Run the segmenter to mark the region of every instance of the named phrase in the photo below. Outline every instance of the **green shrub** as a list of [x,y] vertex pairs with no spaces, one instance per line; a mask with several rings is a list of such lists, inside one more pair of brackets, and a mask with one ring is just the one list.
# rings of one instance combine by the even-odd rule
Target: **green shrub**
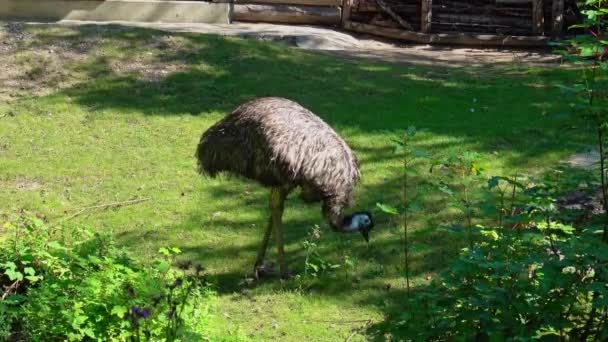
[[521,234],[513,231],[502,232],[489,231],[474,249],[465,251],[431,287],[415,294],[411,299],[411,310],[395,320],[393,332],[395,337],[438,340],[454,339],[475,340],[527,340],[546,337],[567,338],[584,341],[588,339],[605,340],[608,336],[608,327],[606,319],[608,300],[608,253],[603,242],[596,237],[584,236],[573,236],[563,241],[550,241],[547,235],[537,230],[532,230]]
[[36,341],[57,340],[129,340],[133,341],[148,340],[201,340],[204,336],[209,317],[209,307],[213,294],[205,282],[202,266],[186,262],[173,267],[175,257],[180,251],[176,248],[162,248],[160,258],[148,265],[137,263],[116,247],[109,236],[93,233],[85,229],[52,229],[35,217],[23,215],[2,224],[7,239],[0,244],[0,283],[4,289],[0,306],[0,339],[19,339]]

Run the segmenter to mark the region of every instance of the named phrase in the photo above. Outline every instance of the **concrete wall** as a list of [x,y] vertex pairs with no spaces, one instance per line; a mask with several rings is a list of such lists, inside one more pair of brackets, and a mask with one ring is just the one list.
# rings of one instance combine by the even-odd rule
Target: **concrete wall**
[[181,23],[229,23],[230,5],[225,3],[213,3],[197,1],[188,1],[132,0],[0,0],[0,19],[62,20],[60,19],[78,20],[107,21],[127,21]]

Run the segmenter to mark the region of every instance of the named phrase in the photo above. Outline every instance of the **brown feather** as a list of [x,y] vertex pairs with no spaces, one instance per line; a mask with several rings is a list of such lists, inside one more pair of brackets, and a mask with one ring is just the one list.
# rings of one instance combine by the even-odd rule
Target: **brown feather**
[[334,229],[339,229],[343,218],[343,209],[351,205],[354,188],[360,177],[357,160],[354,154],[342,138],[326,123],[310,111],[293,101],[282,98],[259,98],[239,106],[230,114],[210,128],[202,135],[197,149],[198,169],[201,174],[213,177],[222,172],[227,172],[245,177],[270,187],[283,187],[289,189],[301,186],[309,195],[316,194],[323,200],[323,213]]

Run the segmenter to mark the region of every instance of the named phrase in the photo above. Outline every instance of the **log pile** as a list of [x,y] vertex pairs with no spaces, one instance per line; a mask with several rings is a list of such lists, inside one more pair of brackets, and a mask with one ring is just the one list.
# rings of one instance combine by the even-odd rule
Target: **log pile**
[[[575,0],[381,0],[397,15],[409,23],[415,31],[433,33],[484,34],[527,36],[545,35],[562,33],[568,25],[572,24],[575,4]],[[398,28],[403,27],[379,5],[378,0],[351,0],[352,4],[349,20],[358,23],[390,28]],[[421,13],[429,7],[431,12]],[[563,13],[561,17],[555,15],[556,12]],[[561,22],[553,18],[561,18]]]

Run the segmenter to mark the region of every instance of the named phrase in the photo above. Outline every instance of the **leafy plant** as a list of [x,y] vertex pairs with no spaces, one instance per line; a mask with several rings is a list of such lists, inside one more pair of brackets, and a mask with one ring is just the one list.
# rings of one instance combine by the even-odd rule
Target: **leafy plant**
[[[12,237],[0,244],[0,282],[5,289],[0,304],[0,310],[3,338],[14,338],[19,337],[29,340],[81,340],[85,339],[146,341],[153,340],[175,341],[186,338],[199,339],[204,337],[206,316],[212,294],[205,282],[202,266],[189,263],[182,264],[176,269],[171,266],[180,252],[177,248],[161,248],[162,257],[147,265],[137,263],[116,247],[109,236],[92,233],[85,229],[73,229],[66,235],[66,228],[54,231],[37,218],[30,215],[23,215],[3,224],[5,229]],[[60,231],[65,237],[58,236]]]
[[397,208],[383,203],[377,203],[377,207],[386,214],[399,216],[403,229],[402,241],[403,259],[403,267],[407,294],[410,295],[410,265],[409,261],[410,257],[410,243],[408,235],[409,228],[408,221],[410,214],[422,207],[419,201],[419,193],[412,194],[412,187],[411,177],[416,174],[416,169],[412,167],[412,163],[418,159],[426,156],[426,152],[420,149],[415,148],[412,144],[412,140],[419,131],[414,127],[409,127],[402,135],[399,139],[394,139],[396,148],[395,153],[400,157],[402,162],[401,175],[401,207]]
[[[525,214],[528,222],[526,229],[491,228],[483,227],[473,248],[465,248],[459,257],[452,262],[447,270],[438,275],[428,288],[416,290],[408,302],[409,309],[393,318],[390,331],[395,339],[434,340],[522,340],[549,338],[580,340],[605,340],[608,335],[608,323],[606,319],[608,300],[608,288],[604,287],[608,279],[608,257],[604,244],[591,229],[577,231],[572,226],[562,223],[555,211],[546,209],[552,207],[551,196],[531,193],[525,197],[527,202],[513,206],[527,209]],[[490,182],[494,189],[497,185],[494,177]]]
[[457,209],[463,214],[465,220],[464,225],[466,229],[468,238],[469,248],[473,248],[474,238],[473,234],[474,224],[473,219],[475,217],[479,199],[474,198],[472,188],[478,184],[482,173],[482,169],[479,164],[480,157],[478,153],[469,151],[463,151],[459,153],[451,153],[444,157],[434,162],[431,167],[431,171],[437,179],[435,184],[448,200],[448,204]]
[[308,238],[304,240],[303,245],[306,255],[305,259],[304,276],[309,276],[316,277],[323,273],[333,269],[339,268],[340,264],[333,263],[326,260],[318,253],[319,246],[318,242],[321,238],[321,231],[319,226],[316,225],[309,231]]
[[601,188],[605,217],[603,225],[603,239],[608,243],[608,194],[606,134],[608,133],[608,63],[606,59],[608,55],[608,11],[605,0],[587,0],[581,3],[584,20],[581,24],[573,25],[570,29],[580,29],[585,32],[561,44],[563,48],[559,51],[563,53],[566,59],[578,63],[582,66],[580,79],[573,84],[566,85],[562,84],[557,85],[573,98],[571,105],[573,112],[581,116],[593,125],[597,138],[596,143],[599,153]]

